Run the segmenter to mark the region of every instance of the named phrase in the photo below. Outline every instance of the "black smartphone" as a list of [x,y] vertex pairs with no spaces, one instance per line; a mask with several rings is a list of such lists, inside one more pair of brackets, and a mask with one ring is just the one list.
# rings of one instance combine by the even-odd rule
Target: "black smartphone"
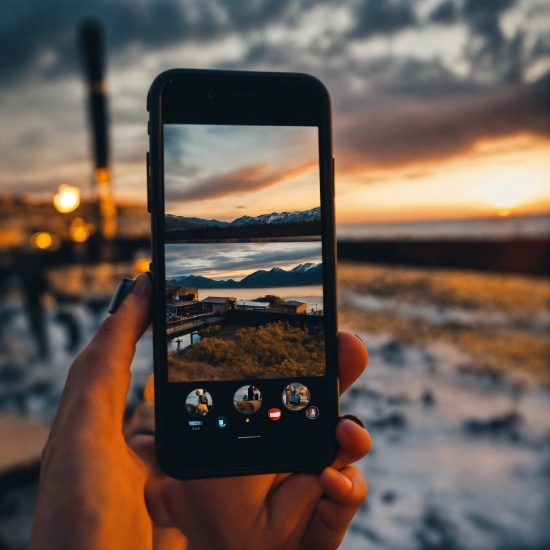
[[148,94],[150,149],[148,156],[148,199],[152,222],[152,272],[154,284],[154,327],[156,450],[159,464],[169,475],[181,479],[250,474],[319,470],[333,462],[337,451],[334,430],[339,414],[336,337],[337,333],[335,275],[334,197],[330,97],[325,87],[313,76],[298,74],[172,69],[156,77]]

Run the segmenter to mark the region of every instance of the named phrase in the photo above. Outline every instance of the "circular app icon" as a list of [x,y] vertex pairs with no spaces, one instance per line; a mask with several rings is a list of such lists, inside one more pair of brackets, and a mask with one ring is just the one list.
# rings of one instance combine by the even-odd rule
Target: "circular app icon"
[[205,416],[211,410],[213,403],[211,395],[202,388],[197,388],[189,393],[186,399],[186,408],[189,413],[194,416],[201,417]]
[[306,409],[306,416],[307,418],[312,420],[316,419],[319,415],[319,410],[316,406],[311,406]]
[[276,421],[280,419],[282,415],[282,411],[278,408],[272,408],[268,410],[268,418],[273,421]]
[[286,386],[282,393],[282,401],[284,406],[289,410],[298,411],[304,409],[308,404],[311,398],[308,388],[298,382],[292,382]]
[[227,424],[227,418],[221,416],[216,419],[216,425],[219,429],[223,429],[226,428]]
[[252,414],[258,411],[262,403],[262,395],[259,389],[252,385],[246,385],[239,388],[234,394],[233,403],[238,412],[245,414]]

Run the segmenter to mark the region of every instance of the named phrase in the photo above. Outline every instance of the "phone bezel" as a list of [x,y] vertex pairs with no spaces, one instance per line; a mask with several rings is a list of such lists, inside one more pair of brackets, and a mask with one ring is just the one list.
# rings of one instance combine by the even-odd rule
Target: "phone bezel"
[[[154,284],[153,328],[155,383],[156,450],[159,464],[171,476],[182,479],[296,471],[318,471],[332,463],[338,451],[334,431],[339,414],[337,357],[336,278],[336,250],[334,230],[334,191],[330,97],[324,85],[312,76],[293,73],[271,73],[174,69],[160,74],[153,83],[148,94],[147,105],[149,113],[150,152],[148,156],[148,202],[152,223],[152,272]],[[164,258],[164,172],[163,123],[183,123],[191,124],[235,124],[289,126],[319,126],[320,203],[322,216],[323,279],[325,308],[329,313],[325,321],[327,362],[325,379],[330,400],[330,409],[323,412],[330,417],[327,425],[330,430],[326,454],[305,464],[290,462],[257,466],[185,470],[172,462],[165,435],[173,432],[169,409],[169,383],[167,379],[164,292],[165,271]],[[215,88],[216,98],[208,99],[208,90]],[[195,100],[192,107],[182,97]]]

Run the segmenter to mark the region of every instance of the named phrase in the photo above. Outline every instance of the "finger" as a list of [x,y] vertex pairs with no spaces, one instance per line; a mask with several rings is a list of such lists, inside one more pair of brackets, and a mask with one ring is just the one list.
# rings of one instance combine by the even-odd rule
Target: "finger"
[[368,453],[371,447],[371,438],[369,433],[364,429],[354,422],[348,419],[341,419],[336,426],[335,434],[339,447],[339,451],[336,459],[332,467],[338,470],[349,464],[361,459]]
[[327,467],[322,473],[319,480],[326,497],[319,500],[303,540],[303,547],[321,550],[335,549],[339,546],[353,517],[366,497],[368,490],[366,482],[360,471],[352,466],[348,466],[340,471]]
[[172,479],[163,472],[156,459],[155,446],[155,439],[153,435],[145,434],[137,432],[131,435],[127,440],[128,444],[139,457],[147,469],[147,480],[145,490],[145,498],[148,511],[153,522],[156,527],[169,528],[175,527],[177,523],[167,506],[167,501],[164,495],[168,492],[168,488],[172,485],[176,485],[183,491],[183,482]]
[[163,528],[155,526],[153,528],[153,550],[187,550],[188,545],[187,543],[187,539],[181,531],[177,528]]
[[368,353],[366,348],[362,341],[356,336],[350,333],[344,332],[339,332],[338,337],[338,365],[341,394],[348,389],[358,377],[362,374],[366,367],[368,360]]
[[132,290],[120,306],[117,312],[107,318],[102,324],[92,340],[71,366],[54,425],[55,430],[60,423],[78,427],[80,422],[92,423],[103,431],[112,427],[121,433],[122,421],[130,380],[130,367],[135,351],[135,345],[150,322],[151,296],[151,283],[148,275],[143,274],[138,277]]

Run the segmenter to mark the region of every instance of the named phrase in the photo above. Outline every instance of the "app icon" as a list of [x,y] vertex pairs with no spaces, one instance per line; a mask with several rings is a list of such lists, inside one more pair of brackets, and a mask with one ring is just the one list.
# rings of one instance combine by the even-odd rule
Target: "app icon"
[[276,421],[280,419],[282,414],[281,410],[277,408],[272,408],[268,410],[268,418],[273,421]]
[[227,420],[225,417],[221,416],[217,418],[216,422],[216,426],[220,429],[224,429],[227,425]]
[[205,390],[199,387],[198,389],[191,391],[186,398],[186,409],[191,415],[201,417],[205,416],[210,410],[213,404],[211,395]]
[[298,411],[304,409],[309,403],[311,399],[311,395],[307,387],[298,382],[292,382],[285,387],[282,393],[282,401],[284,406],[289,410]]
[[306,409],[306,417],[309,419],[315,419],[319,416],[319,412],[318,408],[314,406],[311,406]]
[[260,391],[256,386],[250,385],[246,385],[241,387],[235,392],[233,400],[234,407],[241,413],[246,415],[256,413],[262,404],[262,395]]

